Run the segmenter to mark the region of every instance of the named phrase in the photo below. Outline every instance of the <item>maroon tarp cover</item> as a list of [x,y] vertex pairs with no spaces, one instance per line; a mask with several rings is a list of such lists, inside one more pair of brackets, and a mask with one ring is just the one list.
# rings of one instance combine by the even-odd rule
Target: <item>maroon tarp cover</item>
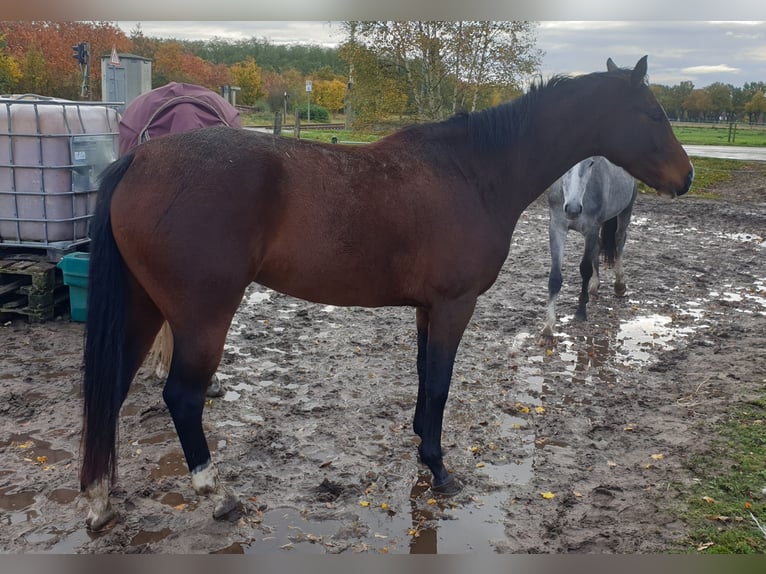
[[168,84],[145,93],[137,97],[128,104],[119,125],[119,155],[122,156],[134,146],[151,138],[197,128],[224,125],[235,127],[242,127],[238,110],[218,94],[205,87],[192,84],[172,82]]

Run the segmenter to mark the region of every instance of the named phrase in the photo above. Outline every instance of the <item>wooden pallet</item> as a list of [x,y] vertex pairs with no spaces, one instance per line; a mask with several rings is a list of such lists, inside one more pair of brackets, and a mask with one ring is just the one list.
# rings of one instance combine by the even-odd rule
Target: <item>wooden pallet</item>
[[68,288],[64,285],[62,271],[53,263],[45,260],[9,258],[11,259],[0,259],[0,321],[6,321],[20,315],[25,317],[31,322],[43,322],[54,318],[56,314],[65,310],[68,303]]

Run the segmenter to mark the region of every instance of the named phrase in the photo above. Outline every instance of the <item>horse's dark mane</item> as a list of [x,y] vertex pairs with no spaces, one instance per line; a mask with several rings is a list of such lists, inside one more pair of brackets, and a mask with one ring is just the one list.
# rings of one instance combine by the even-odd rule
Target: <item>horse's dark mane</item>
[[[525,94],[512,101],[476,112],[461,112],[444,121],[415,125],[404,128],[402,132],[411,136],[426,139],[430,136],[445,137],[450,131],[467,139],[477,151],[487,151],[507,147],[527,135],[533,111],[550,92],[566,88],[587,78],[596,78],[608,75],[615,76],[615,72],[596,72],[585,76],[574,77],[565,75],[555,75],[546,81],[540,80],[533,83]],[[630,70],[620,70],[620,74],[629,77]]]

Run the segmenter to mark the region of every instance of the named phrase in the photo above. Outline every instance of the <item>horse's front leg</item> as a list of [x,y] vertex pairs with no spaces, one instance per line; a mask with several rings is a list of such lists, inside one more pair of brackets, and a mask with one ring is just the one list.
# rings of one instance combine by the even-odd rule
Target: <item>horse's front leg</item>
[[476,297],[467,297],[459,301],[445,302],[426,311],[418,311],[421,325],[427,320],[427,334],[425,338],[425,356],[419,351],[419,369],[423,374],[423,384],[419,387],[418,400],[420,408],[416,407],[414,427],[421,438],[419,449],[420,460],[428,466],[432,473],[432,492],[445,495],[454,495],[463,487],[458,480],[449,473],[443,463],[441,441],[444,408],[447,401],[456,352],[466,326],[473,312],[476,301]]
[[424,417],[426,398],[426,386],[428,329],[429,321],[429,313],[426,309],[418,307],[416,311],[417,345],[417,361],[418,389],[417,400],[413,422],[413,430],[422,439],[423,435]]
[[566,221],[557,224],[552,215],[549,233],[549,238],[551,258],[551,266],[548,283],[548,302],[546,308],[546,318],[541,332],[537,340],[538,346],[550,347],[555,344],[554,332],[556,321],[556,302],[563,283],[562,266],[564,247],[567,231]]
[[586,234],[584,252],[583,257],[580,263],[580,272],[582,280],[582,285],[577,308],[575,315],[576,319],[584,321],[587,320],[587,314],[586,307],[591,295],[595,298],[600,284],[598,264],[600,249],[598,234],[598,227],[594,232]]

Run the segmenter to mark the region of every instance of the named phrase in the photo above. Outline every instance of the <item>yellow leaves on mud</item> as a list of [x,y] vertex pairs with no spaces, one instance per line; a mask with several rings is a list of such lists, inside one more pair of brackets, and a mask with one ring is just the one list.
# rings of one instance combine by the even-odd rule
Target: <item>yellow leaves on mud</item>
[[664,455],[662,454],[652,454],[651,457],[654,460],[662,460],[664,459]]
[[370,506],[370,502],[366,500],[363,500],[359,502],[359,505],[363,507],[368,507]]
[[543,499],[550,500],[556,497],[555,493],[549,491],[545,491],[540,493]]
[[[23,460],[26,462],[32,463],[41,467],[43,471],[48,471],[53,470],[55,466],[47,464],[48,460],[48,457],[44,455],[40,455],[33,458],[30,456],[24,456]],[[23,451],[31,449],[36,446],[33,440],[26,440],[28,441],[20,442],[12,441],[9,446]]]
[[[526,405],[520,402],[518,402],[513,405],[513,409],[518,412],[522,414],[530,414],[533,410],[537,414],[544,414],[547,410],[542,406],[538,405],[533,407]],[[521,426],[519,425],[515,425],[516,427]]]

